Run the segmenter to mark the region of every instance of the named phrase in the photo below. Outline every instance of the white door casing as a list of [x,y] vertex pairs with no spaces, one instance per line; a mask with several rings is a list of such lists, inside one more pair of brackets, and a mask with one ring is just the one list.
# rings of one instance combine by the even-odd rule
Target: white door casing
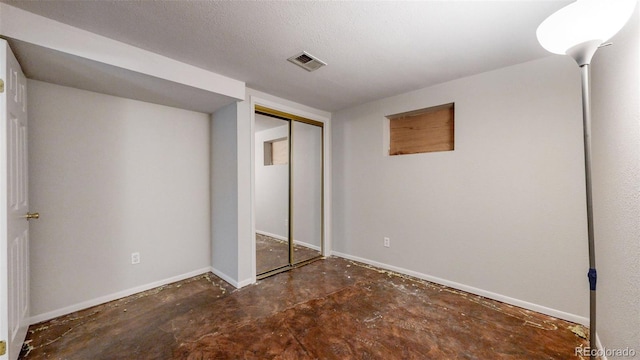
[[0,155],[0,205],[0,219],[2,223],[0,237],[0,266],[2,270],[0,278],[0,341],[6,341],[6,355],[0,356],[0,360],[14,360],[18,358],[28,328],[29,310],[29,223],[25,217],[28,212],[27,120],[26,79],[6,40],[0,39],[0,78],[4,83],[4,88],[0,95]]

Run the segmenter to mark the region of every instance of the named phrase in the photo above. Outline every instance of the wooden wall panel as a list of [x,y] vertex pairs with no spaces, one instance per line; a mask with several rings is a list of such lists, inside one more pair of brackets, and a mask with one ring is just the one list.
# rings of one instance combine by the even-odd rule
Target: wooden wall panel
[[454,108],[453,104],[447,104],[442,106],[389,116],[390,136],[390,144],[389,155],[398,155],[442,151],[449,151],[454,150]]
[[288,139],[285,139],[272,142],[272,165],[279,165],[288,164],[289,160],[289,152]]

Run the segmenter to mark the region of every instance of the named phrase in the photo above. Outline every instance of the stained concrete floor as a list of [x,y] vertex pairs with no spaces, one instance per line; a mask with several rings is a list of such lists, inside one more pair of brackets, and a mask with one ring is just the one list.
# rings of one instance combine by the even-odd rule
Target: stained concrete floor
[[260,281],[256,284],[237,290],[211,274],[202,275],[38,324],[30,327],[21,359],[352,359],[575,359],[574,348],[587,343],[573,332],[587,331],[580,326],[537,313],[416,279],[395,274],[343,259],[331,257]]
[[[258,275],[281,267],[289,264],[289,243],[266,235],[256,233],[256,271]],[[294,264],[317,257],[321,255],[319,251],[303,246],[296,244],[294,246]]]

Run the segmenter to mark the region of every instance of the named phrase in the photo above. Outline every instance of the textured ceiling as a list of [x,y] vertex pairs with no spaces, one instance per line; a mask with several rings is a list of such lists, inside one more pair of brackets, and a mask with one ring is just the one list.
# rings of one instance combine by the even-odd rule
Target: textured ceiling
[[[19,1],[2,0],[10,5],[217,73],[246,82],[249,87],[324,110],[332,111],[443,82],[535,59],[549,55],[537,44],[535,29],[547,16],[572,1],[505,1],[341,2],[299,1],[287,2],[190,1]],[[285,60],[304,49],[329,64],[311,74]]]

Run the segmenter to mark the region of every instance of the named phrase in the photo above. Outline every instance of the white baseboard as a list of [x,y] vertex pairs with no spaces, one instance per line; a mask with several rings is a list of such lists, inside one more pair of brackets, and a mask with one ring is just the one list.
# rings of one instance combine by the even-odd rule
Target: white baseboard
[[[398,267],[351,255],[333,251],[332,255],[356,261],[414,277],[499,301],[516,306],[587,326],[589,322],[588,318],[546,307],[473,287]],[[211,267],[207,267],[176,276],[121,291],[41,314],[30,316],[29,324],[35,324],[112,301],[161,286],[193,277],[204,273],[211,272],[237,289],[252,284],[252,279],[237,281],[221,271]],[[596,335],[598,348],[602,349],[603,347],[598,336]]]
[[298,245],[306,247],[320,252],[321,251],[321,247],[319,246],[304,242],[300,241],[294,239],[294,245]]
[[288,238],[281,235],[275,234],[265,231],[260,230],[256,230],[256,233],[259,234],[277,239],[283,241],[288,241]]
[[333,251],[332,255],[360,262],[381,268],[418,278],[449,287],[485,297],[491,299],[499,301],[533,311],[583,325],[588,326],[589,322],[588,318],[565,312],[499,294],[455,282],[428,275],[414,271],[398,267],[351,255]]
[[238,281],[232,278],[232,277],[221,271],[212,267],[211,266],[210,270],[212,273],[231,285],[238,289],[251,284],[254,282],[251,278],[240,281]]
[[[285,237],[280,235],[274,234],[264,231],[256,230],[256,233],[259,234],[267,236],[283,241],[288,241],[288,238]],[[317,251],[321,251],[321,247],[319,246],[308,243],[298,240],[294,240],[294,244],[296,245],[300,245]]]
[[44,313],[35,315],[30,317],[29,321],[30,325],[49,320],[78,311],[119,299],[138,293],[175,282],[203,274],[212,271],[211,266],[197,270],[183,274],[143,285],[85,301],[59,309]]
[[251,278],[250,278],[238,282],[238,287],[236,288],[241,288],[252,284],[256,281]]
[[[596,330],[596,345],[598,349],[604,349],[604,348],[598,335]],[[608,359],[606,355],[607,354],[603,354],[600,358],[600,360],[608,360]]]

